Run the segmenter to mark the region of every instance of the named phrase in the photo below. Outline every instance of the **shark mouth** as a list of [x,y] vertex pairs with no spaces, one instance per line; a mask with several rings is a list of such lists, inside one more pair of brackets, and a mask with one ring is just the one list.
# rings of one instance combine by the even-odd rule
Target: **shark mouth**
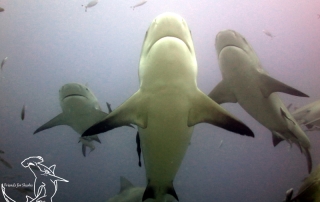
[[88,98],[83,95],[79,94],[70,94],[66,96],[63,98],[63,100],[69,97],[80,96],[81,97]]
[[155,41],[149,46],[148,51],[148,53],[153,46],[155,44],[160,40],[166,38],[173,38],[177,39],[181,41],[186,45],[190,52],[191,52],[191,49],[188,43],[184,40],[176,36],[172,36],[168,35],[169,36],[164,36],[160,38]]

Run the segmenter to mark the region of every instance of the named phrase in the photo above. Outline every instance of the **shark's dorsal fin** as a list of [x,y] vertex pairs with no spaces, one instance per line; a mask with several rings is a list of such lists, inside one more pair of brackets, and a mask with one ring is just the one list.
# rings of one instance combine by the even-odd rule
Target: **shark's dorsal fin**
[[200,91],[198,91],[198,95],[193,97],[193,105],[189,111],[188,122],[189,127],[193,126],[199,123],[208,123],[239,134],[254,137],[253,132],[244,124],[220,106],[215,102],[213,101],[207,96]]
[[68,124],[64,118],[64,117],[63,113],[61,113],[43,125],[38,128],[34,133],[35,134],[39,132],[56,126],[61,125],[68,125]]
[[125,102],[106,117],[105,119],[86,130],[81,136],[90,136],[108,131],[118,127],[125,126],[130,124],[134,124],[141,128],[147,128],[148,112],[148,105],[149,100],[145,96],[141,96],[140,90],[133,95]]
[[292,95],[303,97],[309,97],[309,96],[296,89],[289,86],[271,77],[266,74],[262,73],[259,77],[259,87],[261,92],[265,98],[269,97],[270,94],[274,92],[281,92],[286,93]]
[[236,103],[237,101],[237,100],[234,94],[230,90],[227,85],[224,81],[223,79],[208,95],[209,97],[217,103],[219,104],[224,103],[229,103],[227,102]]
[[119,194],[120,193],[125,190],[131,188],[135,187],[134,186],[131,182],[124,177],[122,176],[120,176],[120,190]]
[[54,174],[54,173],[56,166],[55,164],[49,167],[50,171]]

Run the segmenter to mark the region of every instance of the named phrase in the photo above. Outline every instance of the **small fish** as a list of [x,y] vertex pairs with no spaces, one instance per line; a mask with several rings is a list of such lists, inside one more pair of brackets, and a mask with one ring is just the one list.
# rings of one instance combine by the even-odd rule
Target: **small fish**
[[21,112],[21,120],[24,120],[25,116],[25,106],[24,104]]
[[5,63],[8,58],[9,57],[6,57],[2,60],[1,65],[1,71]]
[[0,7],[0,12],[3,12],[4,10],[4,9]]
[[266,34],[268,36],[272,38],[276,37],[273,35],[273,34],[266,30],[262,30],[262,32]]
[[221,141],[218,148],[220,148],[222,146],[223,142],[223,140],[221,140]]
[[[89,8],[95,6],[98,2],[100,0],[92,0],[92,1],[88,3],[85,7],[85,12],[87,12],[87,8]],[[84,6],[83,4],[82,6]]]
[[8,162],[1,158],[0,159],[0,160],[3,164],[9,168],[13,168]]
[[136,4],[136,5],[129,7],[132,8],[134,11],[134,8],[144,5],[147,1],[148,0],[142,0],[141,2]]

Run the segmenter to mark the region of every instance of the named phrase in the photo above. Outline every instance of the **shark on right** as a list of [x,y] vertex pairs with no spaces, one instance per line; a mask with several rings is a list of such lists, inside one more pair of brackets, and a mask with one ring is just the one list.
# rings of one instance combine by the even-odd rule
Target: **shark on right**
[[269,76],[267,72],[262,67],[256,54],[250,45],[242,35],[233,30],[225,30],[219,32],[216,37],[215,46],[218,56],[219,64],[223,79],[209,94],[210,98],[219,104],[229,102],[234,103],[238,102],[243,109],[264,126],[272,132],[274,147],[283,140],[287,141],[291,144],[293,143],[297,145],[307,158],[308,170],[310,174],[312,167],[312,160],[310,152],[310,141],[299,125],[287,109],[279,97],[276,92],[282,92],[296,96],[307,97],[307,95]]

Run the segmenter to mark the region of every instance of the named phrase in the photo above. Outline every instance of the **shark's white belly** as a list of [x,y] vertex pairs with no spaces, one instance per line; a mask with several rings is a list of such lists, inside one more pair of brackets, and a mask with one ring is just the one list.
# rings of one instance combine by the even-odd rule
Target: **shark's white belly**
[[[159,92],[155,95],[150,97],[150,104],[148,108],[148,127],[144,129],[139,128],[139,132],[141,141],[141,146],[143,154],[147,177],[147,180],[151,180],[155,183],[160,184],[167,184],[168,182],[172,182],[179,168],[190,142],[191,136],[193,131],[193,127],[188,127],[187,124],[188,116],[190,105],[186,96],[177,96],[177,92],[170,91],[168,92],[164,90],[164,92]],[[175,96],[171,95],[175,92]]]
[[239,104],[253,117],[259,122],[270,130],[275,131],[282,132],[286,132],[283,130],[287,130],[287,124],[285,119],[281,115],[280,107],[286,110],[282,102],[276,93],[272,93],[268,98],[264,97],[258,85],[258,73],[256,69],[251,67],[239,67],[237,68],[229,69],[226,67],[222,67],[221,70],[224,79],[228,82],[229,88],[235,96]]

